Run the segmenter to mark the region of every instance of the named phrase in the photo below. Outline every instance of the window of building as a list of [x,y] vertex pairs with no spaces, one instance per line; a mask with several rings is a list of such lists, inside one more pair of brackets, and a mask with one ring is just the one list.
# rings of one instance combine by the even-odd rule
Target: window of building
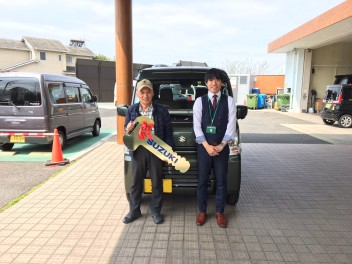
[[59,61],[61,61],[61,55],[57,55],[59,56]]
[[76,69],[76,67],[74,66],[67,66],[66,69],[67,72],[70,72],[75,73]]
[[247,84],[247,76],[240,76],[240,84]]
[[66,55],[66,62],[68,63],[72,63],[72,56]]
[[46,60],[46,53],[44,52],[40,52],[40,60]]

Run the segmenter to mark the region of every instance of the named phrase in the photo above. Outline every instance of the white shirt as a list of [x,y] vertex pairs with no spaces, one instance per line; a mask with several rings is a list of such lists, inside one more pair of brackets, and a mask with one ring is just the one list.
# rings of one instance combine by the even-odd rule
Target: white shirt
[[[196,138],[196,142],[200,144],[205,141],[206,141],[206,138],[204,134],[201,126],[202,116],[202,101],[201,97],[200,97],[196,99],[196,100],[193,107],[193,126]],[[228,107],[229,111],[228,116],[228,122],[226,131],[224,137],[222,141],[226,141],[227,142],[232,140],[235,134],[236,130],[236,106],[233,97],[229,96],[228,97]],[[214,101],[213,97],[214,93],[208,92],[208,96],[210,99],[212,103]],[[217,99],[220,100],[221,96],[220,90],[217,94]]]

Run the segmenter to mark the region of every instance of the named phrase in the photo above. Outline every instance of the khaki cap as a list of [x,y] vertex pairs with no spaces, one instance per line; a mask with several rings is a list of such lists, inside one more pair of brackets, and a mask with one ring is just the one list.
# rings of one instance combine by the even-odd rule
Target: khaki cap
[[137,85],[137,91],[141,91],[144,88],[148,88],[153,91],[153,87],[151,82],[149,80],[145,79],[144,79],[140,81],[139,81]]

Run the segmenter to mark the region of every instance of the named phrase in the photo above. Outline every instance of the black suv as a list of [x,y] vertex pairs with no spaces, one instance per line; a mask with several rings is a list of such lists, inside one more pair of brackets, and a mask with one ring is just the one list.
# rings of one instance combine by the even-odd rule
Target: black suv
[[[159,67],[147,68],[140,71],[136,79],[137,82],[143,79],[148,79],[152,82],[154,91],[154,101],[167,106],[172,120],[174,150],[180,155],[186,158],[190,163],[190,169],[185,173],[181,173],[175,169],[170,165],[165,165],[163,171],[164,178],[172,181],[172,192],[192,190],[194,192],[197,187],[197,150],[193,128],[193,106],[195,99],[207,93],[208,91],[204,80],[204,76],[209,67],[180,67]],[[230,144],[230,153],[228,167],[227,193],[228,193],[227,203],[235,205],[239,198],[241,179],[241,152],[239,127],[237,122],[237,132]],[[126,148],[124,160],[125,184],[126,194],[130,193],[132,167],[131,158]],[[229,78],[225,71],[223,71],[223,81],[225,85],[222,89],[222,93],[228,95],[232,96],[232,91]],[[209,178],[208,189],[208,193],[215,193],[215,177],[213,171]],[[237,119],[243,119],[247,114],[247,106],[237,106]],[[125,116],[128,108],[126,104],[118,106],[118,116]],[[132,99],[132,104],[139,102],[134,88]]]
[[324,123],[328,125],[333,125],[337,121],[340,127],[347,128],[352,127],[352,75],[348,74],[348,75],[335,75],[335,81],[333,85],[328,85],[326,89],[326,93],[323,102],[323,108],[321,114],[320,114],[322,118]]

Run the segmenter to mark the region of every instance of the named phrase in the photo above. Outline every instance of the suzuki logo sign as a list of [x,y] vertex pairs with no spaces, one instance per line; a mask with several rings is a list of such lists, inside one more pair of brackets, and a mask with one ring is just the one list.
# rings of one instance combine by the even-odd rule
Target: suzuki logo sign
[[187,139],[183,136],[180,136],[179,138],[179,142],[185,142],[186,140]]

